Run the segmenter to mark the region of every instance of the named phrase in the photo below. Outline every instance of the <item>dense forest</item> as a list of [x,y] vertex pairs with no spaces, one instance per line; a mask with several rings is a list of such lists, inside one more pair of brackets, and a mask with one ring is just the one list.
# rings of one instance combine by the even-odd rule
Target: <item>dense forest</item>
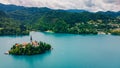
[[22,25],[20,22],[9,17],[8,16],[5,12],[1,11],[0,12],[0,35],[24,35],[29,34],[29,32],[26,28],[26,26]]
[[110,34],[108,33],[120,35],[120,11],[118,12],[106,11],[108,12],[92,12],[81,10],[55,10],[44,7],[42,8],[31,7],[27,7],[11,5],[6,5],[0,4],[0,35],[14,34],[16,35],[29,34],[29,31],[33,30],[36,31],[45,31],[50,30],[56,33],[65,33],[82,34],[94,34],[103,33]]

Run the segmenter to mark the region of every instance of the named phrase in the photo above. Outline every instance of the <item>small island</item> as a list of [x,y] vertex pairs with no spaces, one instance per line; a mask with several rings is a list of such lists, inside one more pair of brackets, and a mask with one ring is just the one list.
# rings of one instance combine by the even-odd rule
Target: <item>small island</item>
[[15,43],[17,44],[13,45],[13,47],[11,47],[11,49],[5,54],[18,55],[33,55],[45,53],[47,51],[51,50],[51,45],[44,42],[39,41],[41,42],[33,41],[32,40],[32,36],[31,39],[30,37],[31,41],[30,43],[26,43],[26,42],[22,44]]

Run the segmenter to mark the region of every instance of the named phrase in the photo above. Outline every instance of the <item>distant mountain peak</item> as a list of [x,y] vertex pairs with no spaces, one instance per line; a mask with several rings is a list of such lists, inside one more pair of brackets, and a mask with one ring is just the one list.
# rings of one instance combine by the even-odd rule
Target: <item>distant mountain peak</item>
[[120,0],[76,0],[78,1],[70,0],[0,0],[0,3],[7,4],[12,4],[21,6],[34,7],[47,7],[53,9],[64,9],[62,10],[66,9],[64,10],[71,9],[82,9],[87,10],[92,12],[103,11],[120,11],[120,6],[119,8],[120,4],[119,5],[120,1]]
[[[86,10],[80,9],[66,9],[68,10],[60,9],[53,9],[46,7],[31,7],[19,6],[11,4],[8,4],[8,5],[0,3],[0,10],[9,11],[17,10],[30,9],[36,9],[34,10],[38,9],[37,10],[41,9],[45,11],[46,10],[56,10],[60,11],[73,12],[77,13],[84,12],[91,12]],[[106,12],[111,13],[112,12],[116,12],[114,11],[97,11],[100,12],[105,13]],[[116,11],[119,12],[120,14],[120,11]]]

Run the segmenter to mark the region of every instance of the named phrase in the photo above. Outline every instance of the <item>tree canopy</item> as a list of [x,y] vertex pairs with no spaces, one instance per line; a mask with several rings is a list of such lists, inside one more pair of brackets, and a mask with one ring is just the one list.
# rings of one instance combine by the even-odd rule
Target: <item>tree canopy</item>
[[[116,33],[113,33],[113,30],[118,29],[120,28],[120,12],[113,12],[109,11],[105,12],[97,12],[95,13],[86,11],[78,12],[71,12],[68,10],[55,10],[47,8],[32,8],[10,5],[0,5],[0,8],[4,8],[3,7],[6,9],[0,9],[3,11],[0,11],[0,35],[15,34],[15,35],[24,34],[29,34],[29,31],[34,30],[41,31],[45,31],[50,30],[54,32],[61,33],[66,33],[83,34],[98,34],[100,32],[109,33],[114,34]],[[9,9],[10,7],[14,7],[14,9]]]
[[29,43],[25,45],[23,44],[17,44],[13,45],[13,48],[12,46],[10,51],[9,49],[9,54],[16,55],[31,55],[40,54],[45,52],[51,49],[51,45],[44,42],[42,42],[40,41],[37,46],[32,45],[34,44]]

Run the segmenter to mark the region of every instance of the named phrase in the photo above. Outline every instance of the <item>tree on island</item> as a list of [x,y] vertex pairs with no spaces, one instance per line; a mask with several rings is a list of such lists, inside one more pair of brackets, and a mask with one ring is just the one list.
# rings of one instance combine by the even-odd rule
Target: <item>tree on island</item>
[[[13,46],[9,51],[9,54],[16,55],[31,55],[40,54],[50,50],[51,49],[51,45],[41,41],[39,42],[35,41],[31,41],[31,42],[32,43],[27,43],[19,44],[17,43],[14,45]],[[32,35],[30,39],[31,40],[32,40]]]

